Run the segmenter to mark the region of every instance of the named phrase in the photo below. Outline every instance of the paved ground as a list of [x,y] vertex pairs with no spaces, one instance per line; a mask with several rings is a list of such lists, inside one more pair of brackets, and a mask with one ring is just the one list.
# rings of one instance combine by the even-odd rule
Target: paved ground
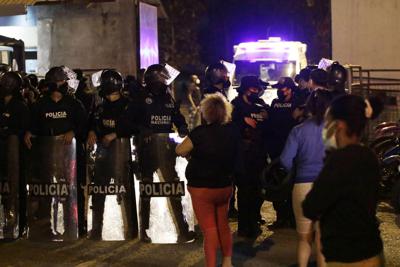
[[[72,243],[39,243],[22,240],[6,243],[0,243],[0,266],[77,266],[81,267],[96,266],[176,266],[180,267],[189,266],[203,266],[202,239],[190,244],[168,245],[142,244],[137,240],[126,242],[108,242],[82,239]],[[269,231],[265,228],[262,235],[253,242],[241,239],[234,235],[234,257],[233,261],[235,266],[290,266],[295,264],[296,260],[295,250],[296,238],[294,230],[281,230],[274,232]],[[395,224],[396,217],[390,207],[383,202],[379,208],[379,217],[382,223],[381,228],[384,241],[387,266],[400,266],[400,228]],[[269,221],[274,220],[274,215],[269,204],[263,206],[264,217]],[[232,230],[236,230],[236,224],[232,222]]]

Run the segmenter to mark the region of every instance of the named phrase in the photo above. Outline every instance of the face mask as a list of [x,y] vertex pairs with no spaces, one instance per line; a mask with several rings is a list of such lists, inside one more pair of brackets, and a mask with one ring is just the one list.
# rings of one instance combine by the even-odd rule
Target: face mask
[[283,91],[282,90],[278,90],[277,93],[278,98],[279,100],[283,100],[285,97],[285,95]]
[[151,92],[155,94],[155,95],[159,95],[165,93],[167,90],[168,86],[161,82],[156,82],[152,83],[149,87]]
[[326,149],[329,150],[337,149],[338,148],[335,135],[336,135],[336,121],[335,123],[334,121],[328,124],[327,127],[324,127],[322,133],[323,142]]
[[223,87],[223,88],[227,89],[228,88],[231,86],[231,83],[229,79],[225,81],[224,80]]
[[62,95],[66,95],[68,91],[68,85],[69,84],[65,83],[61,85],[55,90],[61,93]]
[[251,103],[255,103],[259,98],[259,94],[257,93],[252,93],[247,96],[248,99]]

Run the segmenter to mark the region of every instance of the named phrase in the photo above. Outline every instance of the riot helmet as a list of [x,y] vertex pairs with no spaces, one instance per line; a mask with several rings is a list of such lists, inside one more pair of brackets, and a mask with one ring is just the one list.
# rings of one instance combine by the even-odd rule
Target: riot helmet
[[30,74],[26,76],[28,77],[27,78],[30,80],[30,84],[35,88],[39,87],[38,86],[39,80],[38,82],[38,77],[34,74]]
[[45,76],[45,80],[49,83],[56,83],[64,81],[67,81],[68,79],[67,75],[62,67],[52,67],[46,74]]
[[345,68],[336,61],[332,65],[327,68],[328,76],[328,82],[330,86],[344,85],[347,80],[347,72]]
[[248,94],[246,95],[250,102],[254,103],[255,102],[263,95],[264,91],[269,84],[261,80],[256,76],[246,76],[242,77],[240,85],[237,89],[239,95]]
[[2,63],[0,63],[0,77],[7,72],[10,72],[12,70],[10,66],[6,64]]
[[17,96],[21,91],[23,83],[23,80],[21,76],[18,72],[7,72],[1,76],[0,81],[0,98],[4,98],[5,96],[12,95]]
[[53,67],[46,73],[45,78],[46,81],[48,86],[48,91],[51,93],[55,91],[57,91],[64,95],[67,93],[68,89],[68,85],[67,83],[68,77],[66,73],[63,68],[64,67],[56,66],[58,67]]
[[146,86],[149,90],[155,94],[165,93],[167,90],[168,79],[170,79],[170,76],[168,71],[163,64],[155,64],[150,66],[146,69],[146,70],[144,74],[144,79]]
[[221,63],[215,63],[213,64],[212,64],[207,67],[205,72],[206,80],[210,86],[211,85],[222,84],[225,89],[229,88],[231,84],[228,75],[228,71],[225,65]]
[[115,92],[119,92],[123,87],[123,80],[122,75],[118,72],[114,70],[104,70],[101,75],[100,80],[100,95],[103,97],[111,94]]

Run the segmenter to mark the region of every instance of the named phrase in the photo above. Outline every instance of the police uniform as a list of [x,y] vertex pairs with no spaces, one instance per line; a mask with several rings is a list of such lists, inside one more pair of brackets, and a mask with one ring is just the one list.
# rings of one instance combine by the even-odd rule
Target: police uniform
[[[171,182],[180,181],[175,169],[176,160],[175,147],[173,142],[169,140],[168,135],[162,137],[152,138],[152,134],[167,133],[174,133],[173,126],[177,128],[179,133],[183,135],[187,134],[187,125],[183,116],[180,112],[178,107],[169,92],[163,92],[159,94],[155,94],[146,86],[129,105],[124,121],[125,125],[123,130],[129,129],[130,133],[138,134],[138,146],[139,168],[142,182],[149,183],[153,182],[153,173],[160,168],[162,178],[167,182]],[[169,198],[177,225],[180,230],[179,237],[183,237],[188,235],[188,223],[183,219],[181,197],[173,197]],[[141,196],[140,207],[142,238],[146,239],[147,237],[145,230],[149,228],[150,204],[150,198]]]
[[[51,97],[52,92],[38,100],[32,107],[32,115],[30,131],[33,135],[46,137],[53,136],[59,136],[71,131],[73,131],[77,140],[83,140],[87,125],[87,117],[86,112],[81,102],[66,94],[57,102],[53,101]],[[75,231],[74,225],[68,225],[77,221],[81,225],[82,214],[83,210],[82,201],[78,203],[74,200],[66,201],[57,195],[54,202],[41,196],[38,213],[46,223],[46,227],[43,227],[43,233],[33,236],[36,232],[32,234],[32,238],[53,238],[54,234],[59,235],[51,231],[51,213],[50,215],[51,205],[53,205],[54,214],[58,213],[58,203],[62,203],[63,207],[64,221],[64,237],[75,237],[77,233]],[[53,184],[54,180],[53,166],[44,166],[48,169],[43,169],[39,177],[41,183]],[[56,183],[75,183],[72,181],[67,181],[65,176]],[[74,209],[77,209],[79,213],[79,220],[73,217]],[[53,224],[57,226],[57,215],[53,219]],[[74,195],[69,195],[69,197],[74,198]],[[78,191],[78,197],[80,201],[80,195]],[[79,178],[78,174],[78,184],[80,184]],[[48,157],[52,157],[51,153]],[[36,225],[31,227],[38,227]]]
[[[259,183],[259,174],[265,166],[267,155],[262,137],[262,132],[266,124],[266,115],[268,107],[262,99],[257,99],[257,103],[246,103],[243,98],[243,95],[240,95],[231,102],[234,108],[232,115],[233,122],[237,124],[241,132],[242,144],[242,157],[244,170],[242,174],[236,177],[236,183],[238,190],[238,233],[250,237],[258,236],[259,228],[257,223],[260,218],[260,208],[263,201],[259,195],[260,186]],[[256,128],[252,127],[245,122],[245,118],[252,118],[256,123]]]
[[[115,133],[117,134],[117,138],[124,137],[117,131],[121,116],[127,110],[129,100],[121,96],[118,100],[112,102],[105,99],[103,103],[99,106],[98,106],[90,120],[89,126],[90,130],[95,132],[98,140],[95,158],[95,166],[93,180],[95,186],[103,186],[110,185],[111,181],[111,178],[115,179],[114,184],[121,186],[128,186],[125,181],[119,181],[120,177],[115,177],[115,175],[113,163],[115,159],[115,152],[112,143],[106,147],[101,141],[104,136],[110,134]],[[105,200],[106,196],[105,194],[94,194],[92,198],[92,207],[93,211],[92,230],[90,238],[95,239],[100,239],[102,231]],[[133,223],[132,214],[135,211],[124,208],[124,212],[128,212],[122,216],[127,219],[124,223],[126,238],[131,238],[133,233],[128,232],[133,228],[129,226]],[[120,194],[117,194],[119,200],[129,204],[133,200],[127,199],[127,192]],[[130,188],[126,188],[126,190],[130,190]]]
[[[22,152],[23,146],[16,144],[15,140],[22,140],[23,135],[29,126],[29,111],[24,101],[20,98],[14,96],[7,104],[3,103],[0,104],[0,147],[1,151],[0,155],[0,185],[1,203],[2,207],[3,205],[6,224],[3,229],[3,236],[6,238],[14,238],[14,230],[18,228],[18,220],[19,222],[20,235],[22,235],[25,229],[26,223],[25,212],[26,214],[26,189],[23,171],[23,163]],[[9,166],[11,153],[15,153],[20,156],[16,166]],[[15,169],[14,174],[9,172]],[[11,148],[10,145],[17,146]],[[1,176],[6,175],[6,178]],[[13,140],[14,142],[9,142]],[[18,177],[13,176],[18,175]]]
[[[267,128],[267,135],[265,139],[267,142],[267,149],[270,156],[272,160],[280,156],[281,152],[282,152],[289,134],[291,130],[298,122],[293,118],[292,114],[296,107],[295,101],[292,96],[292,100],[286,101],[283,99],[274,99],[271,104],[269,124]],[[277,212],[277,225],[284,222],[286,223],[290,223],[294,221],[293,214],[291,207],[291,196],[288,196],[286,201],[273,202],[275,211]]]
[[39,100],[32,108],[32,113],[31,132],[36,135],[41,136],[56,136],[64,134],[70,131],[74,132],[76,137],[82,137],[85,131],[87,120],[87,114],[81,102],[68,95],[63,96],[58,102],[53,101],[49,95],[46,95]]

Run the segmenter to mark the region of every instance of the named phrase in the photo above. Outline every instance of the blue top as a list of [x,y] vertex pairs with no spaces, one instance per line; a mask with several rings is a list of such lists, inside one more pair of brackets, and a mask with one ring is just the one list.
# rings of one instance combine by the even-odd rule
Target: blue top
[[291,170],[294,164],[296,169],[295,183],[303,183],[314,182],[323,167],[323,160],[325,156],[325,149],[322,138],[323,122],[321,125],[317,125],[314,119],[308,119],[292,129],[287,140],[283,151],[280,157],[281,163],[286,169]]

